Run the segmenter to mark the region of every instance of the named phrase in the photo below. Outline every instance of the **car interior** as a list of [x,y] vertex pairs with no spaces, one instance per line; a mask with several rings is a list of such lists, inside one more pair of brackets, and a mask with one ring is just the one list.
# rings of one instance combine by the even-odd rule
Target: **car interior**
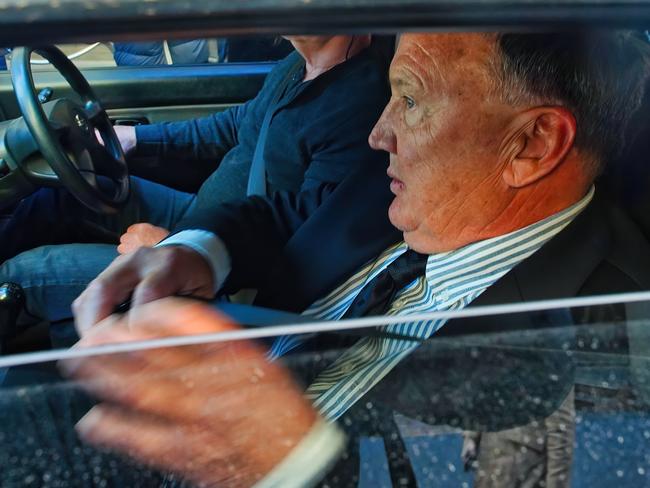
[[[62,65],[65,75],[54,69],[40,71],[32,75],[29,62],[23,63],[24,72],[22,78],[24,92],[15,91],[9,72],[0,73],[0,112],[3,118],[0,129],[5,145],[0,186],[0,220],[9,218],[16,203],[40,187],[62,184],[28,132],[28,128],[24,123],[12,124],[12,120],[22,121],[21,110],[34,110],[19,106],[18,100],[32,99],[32,103],[38,103],[36,97],[46,91],[48,97],[50,123],[58,116],[63,126],[72,127],[75,106],[81,110],[89,95],[74,90],[66,80],[75,77],[81,86],[87,76],[96,104],[106,110],[106,115],[113,125],[134,125],[186,119],[220,111],[254,97],[274,63],[268,61],[246,64],[219,64],[199,66],[147,67],[93,68],[85,70],[83,75],[63,56],[52,50],[51,57]],[[130,169],[131,173],[182,191],[195,191],[210,172],[201,174],[199,165],[180,171],[167,171],[156,167],[154,159],[149,163],[145,160],[138,165],[138,170]],[[85,180],[74,170],[76,162],[66,164],[65,155],[59,152],[64,171],[66,166],[75,173],[69,175],[81,192],[86,194],[88,205],[100,212],[114,212],[128,195],[128,189],[123,189],[121,197],[111,193],[112,188],[91,190],[84,185]],[[17,334],[7,331],[2,340],[17,345],[2,349],[6,351],[42,348],[48,341],[41,331],[30,330]],[[47,135],[47,120],[35,121]],[[53,139],[42,141],[53,149],[58,143]],[[18,68],[17,55],[13,64],[15,74]],[[32,53],[24,52],[26,61]],[[26,341],[19,337],[26,334]]]
[[[188,10],[175,25],[167,14],[156,13],[147,28],[136,2],[123,2],[123,12],[102,19],[39,17],[31,27],[12,11],[1,39],[13,46],[9,71],[0,71],[0,229],[18,202],[41,186],[63,185],[86,206],[105,212],[116,212],[128,196],[128,174],[138,176],[187,192],[195,192],[210,172],[188,171],[179,160],[177,170],[161,169],[154,159],[129,168],[110,125],[136,125],[196,118],[240,104],[255,97],[276,61],[217,62],[198,65],[78,67],[54,46],[75,42],[130,40],[140,27],[146,40],[158,40],[164,32],[175,38],[232,36],[239,42],[279,32],[380,32],[398,36],[402,31],[487,30],[508,26],[517,29],[608,27],[650,28],[650,8],[639,1],[607,7],[598,2],[567,2],[566,6],[542,2],[537,6],[523,2],[450,2],[416,2],[407,9],[389,0],[373,2],[334,2],[329,6],[317,0],[315,13],[298,11],[302,2],[284,2],[256,11],[251,5],[240,11],[219,11],[222,2],[208,15]],[[650,335],[647,331],[650,309],[645,300],[611,302],[629,310],[625,323],[602,323],[596,315],[587,325],[466,335],[444,334],[436,340],[425,341],[395,375],[402,380],[381,382],[368,399],[366,417],[377,431],[385,434],[384,418],[398,419],[400,442],[385,445],[365,436],[357,455],[366,460],[358,472],[348,474],[357,486],[478,486],[476,456],[462,456],[473,433],[495,433],[547,418],[565,401],[568,390],[575,398],[572,425],[576,435],[568,461],[572,464],[570,486],[648,486],[650,482],[650,374]],[[613,161],[596,185],[622,206],[650,241],[650,85],[618,161]],[[12,377],[12,384],[0,388],[41,387],[50,380],[39,372],[57,356],[28,356],[50,350],[48,323],[25,330],[0,330],[0,373],[5,364],[21,365],[27,373]],[[225,313],[255,329],[263,329],[259,338],[273,337],[273,326],[307,323],[305,317],[228,302],[220,307]],[[410,374],[435,377],[437,372],[459,364],[467,369],[433,381],[428,399],[409,379]],[[330,360],[336,351],[321,350],[313,356],[292,358],[318,366]],[[7,286],[0,288],[0,301],[20,303],[20,291]],[[99,148],[88,134],[87,120],[98,128],[107,144]],[[577,340],[581,346],[571,355],[576,369],[566,366],[565,344]],[[30,62],[33,51],[51,63],[52,69],[35,69]],[[524,316],[539,318],[542,312],[534,307],[527,311],[507,311],[515,321]],[[400,459],[410,459],[408,475],[399,470]],[[72,144],[63,148],[59,135],[66,132]],[[568,305],[567,310],[578,313],[581,305]],[[99,169],[103,177],[95,178],[89,170]],[[97,27],[92,34],[83,29],[88,25]],[[554,314],[560,306],[542,310]],[[52,486],[36,482],[23,486]],[[13,480],[5,486],[22,486]],[[605,299],[595,305],[610,306]],[[11,467],[23,475],[16,462]],[[365,329],[348,331],[363,335]],[[69,31],[60,31],[69,21]]]

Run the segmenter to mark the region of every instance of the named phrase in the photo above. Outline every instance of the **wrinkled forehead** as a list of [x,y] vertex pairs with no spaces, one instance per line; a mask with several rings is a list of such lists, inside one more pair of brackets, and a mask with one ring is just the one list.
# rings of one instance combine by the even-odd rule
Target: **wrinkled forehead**
[[469,81],[470,77],[479,75],[483,79],[487,73],[486,68],[494,58],[496,46],[495,35],[472,33],[463,33],[435,34],[406,34],[401,37],[391,68],[391,77],[399,79],[413,76],[421,83],[427,85],[436,85],[442,82],[457,81],[458,77]]

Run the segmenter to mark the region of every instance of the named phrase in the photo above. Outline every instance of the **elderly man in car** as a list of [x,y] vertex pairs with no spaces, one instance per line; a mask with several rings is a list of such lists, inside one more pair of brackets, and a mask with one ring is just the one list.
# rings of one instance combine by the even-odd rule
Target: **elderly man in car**
[[[632,33],[612,32],[587,34],[409,34],[402,37],[390,71],[392,97],[369,138],[371,147],[390,153],[387,182],[369,167],[338,186],[269,199],[251,198],[185,222],[181,230],[157,246],[118,258],[75,301],[76,323],[82,339],[78,347],[176,335],[209,333],[236,329],[207,306],[164,297],[187,294],[205,298],[243,286],[258,287],[258,304],[294,309],[317,318],[338,319],[377,314],[399,315],[425,311],[453,311],[480,304],[647,289],[650,285],[650,247],[631,221],[607,202],[594,180],[623,146],[627,121],[638,107],[648,75],[647,47]],[[69,376],[90,381],[90,390],[103,401],[77,425],[83,440],[124,451],[145,463],[177,472],[199,483],[231,486],[300,486],[318,481],[337,457],[343,440],[338,427],[329,421],[341,416],[396,368],[422,340],[438,332],[467,331],[463,320],[409,323],[356,339],[308,385],[306,401],[279,362],[265,360],[318,347],[318,337],[282,337],[268,349],[247,342],[139,352],[123,357],[81,359],[63,366]],[[390,186],[389,220],[392,226],[368,226],[364,242],[322,228],[331,215],[361,207],[368,192],[378,192],[382,183]],[[131,297],[132,310],[126,318],[109,317],[117,305]],[[473,332],[494,330],[494,321],[484,317]],[[365,226],[361,212],[355,225]]]

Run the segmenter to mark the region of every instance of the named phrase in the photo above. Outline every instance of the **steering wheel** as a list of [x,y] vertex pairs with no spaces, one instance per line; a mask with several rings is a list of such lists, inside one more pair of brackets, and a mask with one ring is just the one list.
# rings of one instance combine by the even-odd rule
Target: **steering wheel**
[[[123,151],[108,116],[86,80],[74,64],[55,46],[33,48],[20,47],[13,50],[11,72],[13,86],[23,118],[12,122],[5,132],[4,142],[6,147],[9,169],[20,174],[13,175],[18,188],[26,189],[31,185],[31,191],[40,186],[63,186],[86,207],[100,213],[114,213],[128,200],[130,189],[127,165]],[[67,81],[80,100],[80,104],[68,99],[60,99],[41,104],[35,89],[30,61],[33,51],[48,60]],[[34,156],[34,152],[40,152],[46,163]],[[25,135],[26,130],[31,134],[31,138]],[[101,136],[102,144],[96,134]]]

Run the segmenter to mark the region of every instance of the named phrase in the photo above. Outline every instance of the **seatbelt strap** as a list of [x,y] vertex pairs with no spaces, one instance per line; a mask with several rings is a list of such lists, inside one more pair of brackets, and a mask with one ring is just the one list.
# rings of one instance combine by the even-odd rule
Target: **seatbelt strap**
[[264,158],[264,150],[266,143],[267,135],[271,120],[277,109],[278,103],[288,85],[292,80],[294,75],[304,66],[304,60],[298,55],[299,59],[290,68],[282,81],[278,86],[266,111],[261,127],[253,157],[248,181],[247,192],[248,197],[256,195],[263,196],[267,196],[266,171],[266,164]]
[[173,64],[173,60],[171,52],[169,46],[168,42],[165,39],[163,42],[163,51],[165,59],[167,65],[171,65]]

